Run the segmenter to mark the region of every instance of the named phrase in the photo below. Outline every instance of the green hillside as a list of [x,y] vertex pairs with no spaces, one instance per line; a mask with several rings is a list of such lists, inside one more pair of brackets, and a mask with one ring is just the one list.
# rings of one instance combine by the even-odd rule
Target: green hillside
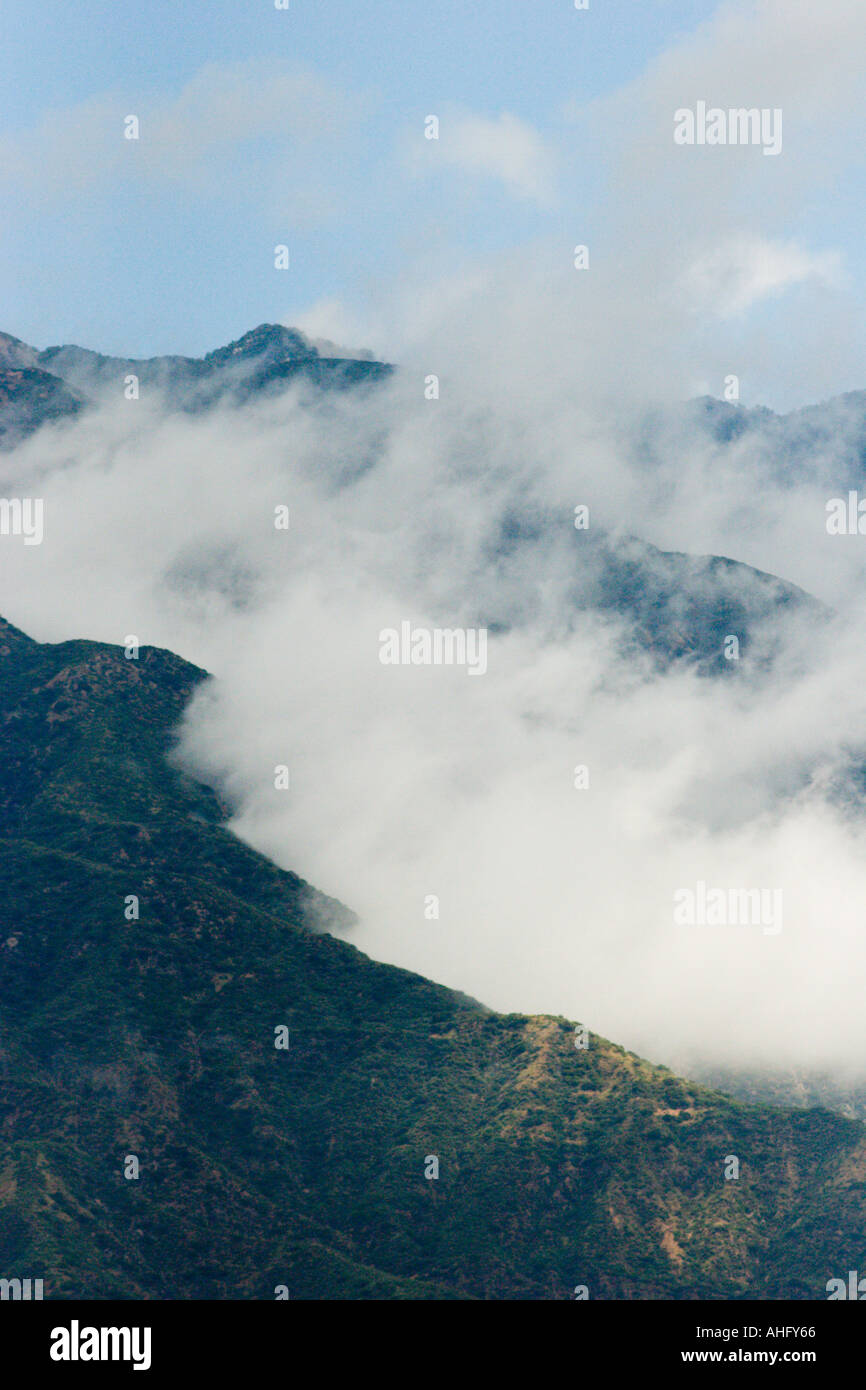
[[[373,962],[322,927],[349,925],[350,913],[236,841],[224,828],[226,807],[171,764],[172,732],[203,671],[152,647],[127,661],[122,650],[87,641],[42,646],[0,622],[0,1277],[43,1277],[47,1297],[271,1298],[280,1284],[295,1298],[572,1298],[579,1284],[594,1298],[825,1297],[826,1280],[866,1266],[866,1127],[822,1110],[785,1111],[736,1101],[677,1078],[593,1034],[586,1049],[576,1048],[575,1025],[559,1018],[504,1016],[405,971]],[[740,1180],[724,1181],[726,1155],[740,1158]],[[275,1048],[275,1029],[289,1027],[289,1048]],[[124,1177],[127,1156],[139,1159],[140,1177]],[[124,915],[131,894],[140,899],[138,921]],[[430,1155],[439,1159],[439,1178],[424,1177]]]

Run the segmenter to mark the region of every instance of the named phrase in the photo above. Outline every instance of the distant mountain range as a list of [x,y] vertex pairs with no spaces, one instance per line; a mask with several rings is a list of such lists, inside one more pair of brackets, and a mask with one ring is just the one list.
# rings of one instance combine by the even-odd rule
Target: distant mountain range
[[264,323],[233,342],[200,358],[165,356],[146,359],[117,358],[72,345],[49,347],[40,351],[10,335],[0,333],[0,446],[9,448],[44,424],[77,413],[113,390],[122,398],[127,379],[134,375],[140,390],[155,389],[172,409],[199,410],[226,399],[238,405],[257,395],[276,392],[293,382],[307,382],[327,390],[374,383],[388,377],[393,368],[368,357],[331,357],[322,355],[318,347],[297,330]]
[[[153,647],[128,660],[121,649],[83,640],[45,646],[0,623],[0,1276],[44,1279],[46,1298],[272,1298],[280,1286],[293,1298],[572,1299],[584,1287],[591,1298],[824,1298],[827,1280],[866,1264],[866,1127],[823,1110],[788,1111],[739,1102],[679,1078],[560,1018],[504,1016],[405,971],[375,963],[322,928],[347,925],[346,910],[237,842],[225,829],[219,799],[172,764],[173,729],[205,672]],[[739,1178],[725,1178],[732,1156],[739,1160]]]
[[[239,338],[199,358],[171,354],[143,359],[114,357],[75,345],[50,346],[41,350],[0,331],[0,447],[6,447],[46,422],[77,413],[84,405],[113,391],[122,394],[126,377],[134,374],[142,388],[155,388],[175,408],[200,409],[221,399],[240,404],[262,392],[279,391],[291,382],[304,381],[329,390],[385,381],[395,369],[365,353],[347,353],[332,343],[313,340],[299,330],[276,324],[261,324]],[[746,442],[756,447],[780,482],[791,484],[805,477],[814,478],[824,464],[835,486],[852,488],[866,479],[866,391],[855,391],[781,415],[763,407],[747,407],[706,396],[685,403],[679,410],[648,413],[637,443],[645,456],[669,449],[678,436],[700,437],[721,450]]]
[[[755,634],[764,634],[749,671],[753,674],[769,665],[782,634],[781,619],[804,612],[820,621],[826,610],[796,586],[726,558],[664,552],[634,536],[611,536],[596,525],[580,535],[573,585],[562,596],[563,619],[588,609],[627,622],[634,647],[662,665],[679,660],[695,665],[702,674],[729,677],[742,673],[743,666],[724,657],[723,642],[728,633],[738,635],[741,655],[749,654]],[[279,325],[263,324],[201,358],[165,356],[141,360],[111,357],[76,346],[50,347],[40,351],[7,334],[0,334],[0,446],[8,449],[45,424],[80,415],[88,406],[122,394],[127,377],[134,376],[141,391],[154,390],[170,408],[197,412],[217,403],[240,405],[300,382],[317,391],[352,390],[385,382],[395,368],[367,357],[327,356],[300,331]],[[535,561],[540,538],[563,532],[556,517],[536,515],[505,518],[491,548],[489,573],[494,576]],[[692,402],[684,412],[690,426],[723,440],[748,427],[747,417],[763,422],[772,412],[744,412],[720,402]],[[520,613],[503,609],[495,591],[487,601],[482,584],[479,619],[500,630],[522,620]],[[650,422],[646,445],[660,447]]]

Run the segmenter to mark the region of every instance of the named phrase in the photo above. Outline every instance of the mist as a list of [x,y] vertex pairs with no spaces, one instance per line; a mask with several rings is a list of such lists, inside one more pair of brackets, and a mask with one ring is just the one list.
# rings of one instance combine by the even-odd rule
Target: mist
[[[215,675],[190,706],[178,747],[184,766],[223,790],[237,835],[359,913],[352,942],[377,958],[407,966],[507,1011],[561,1013],[660,1060],[695,1052],[712,1060],[843,1066],[866,1040],[858,977],[866,959],[859,909],[866,887],[866,819],[846,780],[866,711],[861,607],[843,600],[863,589],[857,537],[827,537],[824,504],[833,459],[815,459],[814,477],[782,478],[761,437],[725,452],[677,417],[674,454],[642,451],[643,405],[625,402],[613,426],[562,378],[549,380],[540,413],[525,396],[504,407],[498,373],[485,393],[477,370],[438,400],[425,399],[423,378],[406,368],[385,388],[323,395],[304,387],[257,405],[184,416],[154,400],[105,404],[69,425],[48,427],[1,460],[5,492],[44,497],[45,536],[41,547],[5,544],[1,552],[5,615],[42,641],[77,636],[169,646]],[[603,530],[622,553],[631,532],[686,552],[734,555],[788,580],[811,580],[837,612],[780,611],[757,627],[736,680],[705,676],[687,662],[660,663],[634,643],[627,613],[587,603],[602,564],[592,539]],[[382,666],[379,633],[401,625],[489,629],[487,673],[476,680],[459,666]],[[777,932],[757,924],[677,925],[674,894],[696,887],[780,891],[785,911]],[[590,504],[589,531],[574,529],[574,506]],[[290,768],[289,791],[274,789],[276,766]],[[278,507],[289,506],[289,530],[274,527]]]
[[[371,289],[365,314],[329,298],[292,319],[311,334],[371,346],[397,375],[370,392],[293,388],[280,397],[199,414],[172,411],[157,393],[123,400],[118,388],[73,422],[52,425],[0,457],[3,495],[44,498],[44,542],[0,546],[3,615],[43,642],[77,637],[168,646],[214,675],[193,701],[179,735],[183,765],[219,787],[233,807],[232,830],[258,849],[354,909],[361,918],[351,940],[368,954],[398,963],[509,1011],[561,1013],[660,1061],[694,1055],[716,1062],[847,1068],[866,1046],[860,981],[865,966],[866,818],[855,772],[866,726],[862,537],[828,535],[826,503],[856,483],[846,415],[856,431],[855,404],[835,404],[839,428],[814,439],[805,424],[794,454],[775,417],[724,446],[682,405],[701,394],[719,397],[732,374],[745,404],[794,409],[863,385],[862,316],[830,227],[818,235],[807,221],[816,188],[844,176],[857,154],[862,7],[845,1],[816,38],[812,5],[730,6],[604,103],[574,103],[556,159],[542,159],[554,230],[532,243],[473,260],[460,250],[459,225],[419,234],[419,251]],[[793,605],[757,617],[735,679],[709,675],[636,642],[627,613],[594,600],[606,580],[599,539],[627,554],[631,536],[665,551],[726,556],[798,586],[826,607]],[[783,153],[771,161],[759,149],[723,151],[711,164],[673,145],[672,112],[724,83],[725,101],[785,110]],[[413,626],[488,630],[487,672],[471,680],[464,666],[384,666],[379,659],[381,631]],[[768,924],[678,925],[675,896],[699,888],[781,893],[781,920]],[[527,152],[542,148],[523,125],[489,122],[469,150],[473,169],[487,158],[488,143],[518,134],[523,193]],[[575,193],[579,151],[588,147],[607,171],[603,195],[585,204]],[[515,182],[514,163],[499,146],[489,155],[497,177]],[[682,596],[711,610],[719,589],[697,588]],[[753,594],[753,580],[733,571],[728,585]],[[589,248],[587,271],[574,268],[575,244]],[[288,766],[289,790],[276,790],[273,769]],[[575,529],[575,507],[588,507],[589,529]],[[275,528],[275,509],[289,507],[290,527]]]

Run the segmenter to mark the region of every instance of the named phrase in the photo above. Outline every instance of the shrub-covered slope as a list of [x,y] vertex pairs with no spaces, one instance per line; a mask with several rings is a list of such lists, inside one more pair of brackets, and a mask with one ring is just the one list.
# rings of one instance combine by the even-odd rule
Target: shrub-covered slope
[[[171,766],[172,730],[203,672],[168,653],[144,647],[137,661],[96,642],[39,645],[5,623],[0,628],[0,1276],[44,1277],[47,1297],[269,1298],[284,1284],[293,1298],[569,1298],[584,1284],[593,1298],[825,1297],[826,1280],[866,1266],[866,1129],[823,1110],[787,1111],[736,1102],[650,1065],[595,1035],[580,1049],[574,1025],[557,1018],[504,1016],[405,971],[373,962],[320,928],[347,925],[350,914],[231,837],[218,798]],[[725,1181],[726,1156],[740,1159],[740,1179]],[[288,1028],[288,1048],[275,1047],[280,1028]]]

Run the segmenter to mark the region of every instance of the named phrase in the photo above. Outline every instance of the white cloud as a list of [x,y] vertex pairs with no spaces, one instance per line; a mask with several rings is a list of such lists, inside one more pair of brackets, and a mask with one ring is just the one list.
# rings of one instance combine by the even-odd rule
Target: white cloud
[[700,253],[682,277],[682,290],[693,313],[727,318],[744,313],[763,300],[793,286],[811,280],[830,287],[839,286],[841,274],[841,258],[838,252],[809,252],[795,242],[772,241],[751,235],[740,235]]
[[285,326],[300,329],[317,347],[323,356],[360,357],[365,358],[372,355],[370,348],[360,345],[369,328],[361,322],[358,315],[336,297],[317,301],[305,310],[295,315]]
[[[336,396],[301,406],[292,394],[239,414],[164,416],[153,401],[123,402],[29,442],[3,461],[3,487],[45,498],[45,542],[38,548],[0,546],[0,576],[10,619],[42,639],[82,635],[118,642],[130,631],[211,668],[219,680],[195,705],[185,731],[185,758],[225,786],[237,805],[237,832],[361,913],[358,946],[510,1009],[562,1012],[662,1059],[698,1046],[716,1059],[762,1054],[775,1061],[840,1060],[866,1046],[859,976],[866,958],[857,910],[866,890],[866,833],[836,810],[818,782],[791,794],[800,767],[833,768],[846,741],[866,725],[866,677],[856,601],[837,626],[790,635],[790,659],[762,691],[675,671],[661,675],[615,647],[616,628],[575,610],[575,594],[592,563],[571,523],[574,499],[591,498],[595,521],[622,518],[635,529],[667,532],[678,549],[749,547],[756,562],[784,570],[790,551],[836,570],[840,590],[861,593],[865,561],[855,548],[826,544],[820,488],[775,485],[758,450],[723,458],[687,431],[647,457],[627,410],[614,422],[566,411],[557,395],[511,391],[506,410],[495,370],[498,320],[462,350],[482,363],[475,375],[455,369],[448,394],[426,403],[411,372],[372,397]],[[378,632],[405,619],[431,626],[475,625],[483,614],[501,618],[511,631],[490,638],[488,675],[472,681],[461,670],[380,666]],[[673,891],[697,882],[784,890],[785,926],[781,935],[682,932],[672,924]],[[503,523],[516,515],[539,530],[509,551],[496,545]],[[274,794],[272,768],[290,765],[292,793]],[[291,505],[291,531],[274,531],[273,506]],[[441,919],[424,920],[425,895],[440,895]],[[590,790],[573,789],[575,764],[589,765]]]
[[497,117],[455,111],[442,116],[438,140],[427,141],[423,160],[416,147],[415,165],[428,171],[442,164],[455,168],[472,177],[496,180],[514,197],[545,205],[553,200],[555,185],[555,160],[552,152],[535,129],[512,114],[504,112]]

